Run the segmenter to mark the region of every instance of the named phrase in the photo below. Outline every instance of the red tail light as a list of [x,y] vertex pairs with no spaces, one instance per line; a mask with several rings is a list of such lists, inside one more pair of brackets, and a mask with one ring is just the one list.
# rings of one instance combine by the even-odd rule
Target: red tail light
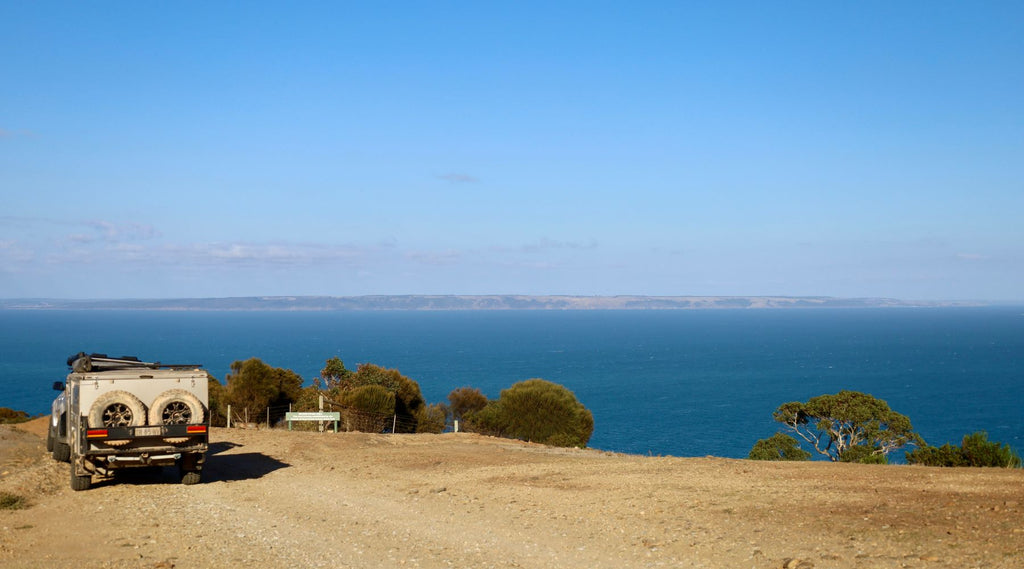
[[87,432],[87,438],[106,438],[108,435],[108,429],[88,429]]
[[196,426],[188,426],[186,430],[188,434],[201,434],[207,432],[207,427],[204,425],[200,425]]

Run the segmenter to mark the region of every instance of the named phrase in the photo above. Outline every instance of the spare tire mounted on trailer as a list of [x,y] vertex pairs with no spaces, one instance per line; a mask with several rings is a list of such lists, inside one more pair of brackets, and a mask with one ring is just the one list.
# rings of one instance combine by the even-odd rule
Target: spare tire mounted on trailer
[[196,396],[186,390],[178,389],[172,389],[162,393],[154,400],[149,410],[149,425],[179,424],[193,424],[202,423],[205,417],[203,405]]
[[147,414],[145,406],[139,398],[129,392],[117,390],[108,392],[102,395],[94,402],[89,412],[88,419],[89,426],[95,428],[108,427],[116,427],[139,426],[145,425]]

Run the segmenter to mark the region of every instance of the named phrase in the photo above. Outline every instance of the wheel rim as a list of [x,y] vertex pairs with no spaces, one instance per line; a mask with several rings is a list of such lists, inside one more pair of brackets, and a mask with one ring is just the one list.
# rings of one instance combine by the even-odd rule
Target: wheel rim
[[130,408],[120,403],[116,403],[107,407],[104,411],[103,416],[103,425],[109,427],[122,427],[132,425],[133,414]]
[[175,401],[168,404],[164,409],[162,413],[162,419],[164,424],[187,424],[191,422],[192,416],[191,409],[185,402]]

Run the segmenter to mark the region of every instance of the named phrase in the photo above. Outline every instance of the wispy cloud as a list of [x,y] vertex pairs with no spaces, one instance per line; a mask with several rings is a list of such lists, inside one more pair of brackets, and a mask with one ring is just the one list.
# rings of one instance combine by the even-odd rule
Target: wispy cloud
[[17,138],[31,138],[36,135],[31,131],[23,129],[14,130],[10,129],[0,128],[0,139]]
[[454,184],[458,184],[477,183],[481,180],[475,176],[463,173],[445,173],[445,174],[436,175],[438,179],[444,180]]
[[591,250],[599,248],[596,239],[591,239],[587,241],[564,241],[551,239],[544,237],[537,241],[516,246],[511,247],[505,246],[497,246],[489,248],[491,251],[501,253],[511,252],[530,253],[537,253],[554,250]]
[[465,252],[457,250],[450,249],[441,251],[424,251],[420,250],[414,251],[407,251],[402,255],[407,259],[419,264],[436,266],[445,265],[451,265],[459,262],[465,258]]

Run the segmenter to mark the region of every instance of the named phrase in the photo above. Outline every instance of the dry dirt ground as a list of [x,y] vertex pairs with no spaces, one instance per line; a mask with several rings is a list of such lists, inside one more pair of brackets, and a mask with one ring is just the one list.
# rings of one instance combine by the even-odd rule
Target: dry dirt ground
[[726,459],[628,456],[592,450],[562,449],[467,434],[425,435],[381,435],[213,429],[204,483],[193,486],[178,485],[174,469],[136,472],[110,481],[95,481],[91,491],[71,492],[67,465],[53,462],[44,450],[45,421],[0,428],[0,490],[28,496],[30,508],[0,511],[0,568],[178,567],[331,568],[421,567],[426,568],[539,568],[714,567],[733,568],[1024,567],[1024,470],[962,469],[810,463],[770,463]]

